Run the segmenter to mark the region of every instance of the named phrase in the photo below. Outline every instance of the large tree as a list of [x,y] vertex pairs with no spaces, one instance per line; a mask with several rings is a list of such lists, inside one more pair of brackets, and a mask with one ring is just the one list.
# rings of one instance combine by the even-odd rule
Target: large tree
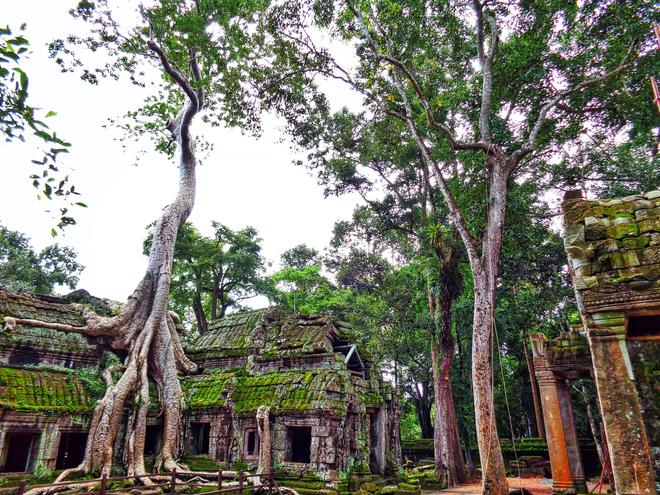
[[[230,308],[241,309],[241,302],[266,292],[265,271],[266,263],[261,254],[261,240],[253,226],[235,231],[217,222],[212,222],[214,232],[212,237],[203,236],[192,224],[186,222],[179,230],[175,247],[172,277],[171,300],[173,309],[179,313],[185,313],[188,308],[192,307],[200,334],[204,334],[208,328],[208,320],[222,318]],[[145,243],[145,252],[150,251],[153,237],[150,233]]]
[[[176,315],[168,311],[172,266],[177,232],[189,216],[195,200],[195,174],[197,162],[191,124],[202,111],[206,121],[217,124],[239,125],[254,130],[258,125],[254,106],[242,88],[243,62],[250,54],[249,22],[261,3],[229,1],[225,2],[161,0],[138,8],[135,27],[118,26],[113,17],[113,10],[105,0],[95,1],[82,0],[72,14],[90,23],[90,34],[82,37],[70,36],[51,45],[51,53],[65,69],[82,70],[82,78],[96,84],[101,76],[119,77],[127,73],[133,82],[144,85],[151,69],[161,76],[156,90],[139,110],[129,115],[128,130],[139,134],[150,133],[159,149],[177,157],[179,173],[179,187],[173,202],[166,207],[155,225],[146,272],[132,294],[116,316],[103,317],[84,307],[85,324],[81,327],[23,320],[13,322],[108,338],[113,348],[126,353],[123,363],[103,371],[108,387],[93,412],[83,461],[78,467],[62,472],[60,480],[75,473],[100,472],[110,474],[115,443],[122,421],[126,419],[123,448],[128,475],[145,475],[144,452],[147,415],[150,406],[149,381],[156,385],[163,423],[163,442],[155,468],[176,469],[183,413],[183,401],[178,373],[194,371],[195,365],[185,355],[175,328]],[[100,67],[86,66],[75,54],[82,47],[93,50]]]
[[[508,192],[512,182],[542,164],[542,158],[576,143],[594,127],[612,138],[626,139],[625,130],[643,134],[647,144],[655,145],[649,115],[647,79],[655,62],[651,21],[657,14],[647,1],[623,2],[585,1],[577,4],[551,1],[498,3],[480,0],[468,2],[383,1],[347,2],[291,0],[274,5],[265,26],[279,59],[263,71],[272,73],[271,81],[262,88],[272,93],[272,102],[288,120],[290,130],[301,147],[324,152],[320,158],[337,171],[350,171],[353,165],[342,158],[341,152],[328,148],[315,130],[334,124],[330,104],[315,79],[319,74],[347,84],[364,96],[366,111],[344,120],[343,125],[356,130],[375,116],[400,120],[415,143],[424,167],[436,184],[467,253],[473,279],[474,303],[472,342],[472,374],[477,434],[482,467],[484,493],[508,494],[493,405],[492,378],[492,343],[497,288]],[[314,34],[320,29],[337,39],[350,40],[357,60],[357,69],[344,64],[332,53],[335,47]],[[452,182],[460,182],[471,192],[472,204],[458,202]],[[343,143],[350,148],[354,142],[350,139]]]
[[30,245],[29,238],[19,232],[11,231],[0,224],[0,286],[13,291],[51,294],[57,286],[66,286],[73,290],[78,282],[78,276],[84,268],[76,259],[78,254],[71,248],[54,244],[46,247],[37,253]]

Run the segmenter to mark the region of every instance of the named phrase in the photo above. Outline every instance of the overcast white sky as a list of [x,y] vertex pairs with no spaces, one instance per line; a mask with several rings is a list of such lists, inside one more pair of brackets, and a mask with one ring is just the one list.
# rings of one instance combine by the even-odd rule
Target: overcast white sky
[[[125,153],[116,138],[120,136],[119,130],[103,128],[108,117],[116,117],[137,106],[145,94],[127,82],[105,81],[98,86],[92,86],[70,73],[63,74],[47,55],[46,44],[53,39],[78,29],[80,25],[67,14],[75,0],[23,0],[4,7],[1,22],[17,30],[23,22],[27,23],[26,37],[31,41],[31,56],[24,66],[30,78],[30,100],[32,105],[59,113],[48,121],[52,129],[72,143],[71,153],[62,157],[62,163],[71,169],[70,174],[88,209],[77,208],[74,213],[78,223],[57,238],[57,242],[74,247],[85,267],[79,285],[97,296],[125,300],[143,274],[147,259],[141,254],[146,225],[153,221],[175,194],[178,174],[176,166],[161,155],[149,151],[135,167],[135,150],[148,148],[148,143]],[[251,225],[257,228],[263,240],[263,254],[276,264],[282,251],[302,242],[321,250],[327,245],[335,220],[350,216],[358,200],[358,196],[324,199],[321,188],[307,170],[292,164],[293,155],[275,119],[269,117],[264,126],[264,135],[258,141],[233,129],[208,129],[199,124],[193,129],[215,144],[215,149],[199,168],[196,205],[190,219],[202,232],[210,233],[210,222],[216,220],[236,229]],[[38,155],[34,143],[0,143],[2,190],[0,194],[0,223],[28,235],[37,249],[53,243],[50,230],[54,223],[52,216],[44,210],[57,206],[45,200],[39,201],[28,177],[34,171],[30,161]],[[337,87],[334,99],[344,104],[359,104],[359,97],[347,94]]]

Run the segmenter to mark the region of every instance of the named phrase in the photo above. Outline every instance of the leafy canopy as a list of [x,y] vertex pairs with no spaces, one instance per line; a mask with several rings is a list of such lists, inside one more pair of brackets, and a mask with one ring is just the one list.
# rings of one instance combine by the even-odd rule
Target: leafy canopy
[[76,261],[77,254],[72,248],[60,246],[56,244],[48,246],[38,253],[30,246],[29,238],[23,234],[8,229],[0,224],[0,286],[11,291],[51,294],[57,286],[67,286],[73,290],[79,281],[78,276],[85,267]]
[[[61,228],[75,223],[75,219],[69,215],[69,207],[77,193],[74,185],[69,183],[69,177],[61,172],[57,162],[59,154],[68,153],[69,144],[55,133],[43,120],[56,115],[53,111],[42,113],[39,109],[34,107],[29,95],[29,76],[21,66],[29,54],[29,41],[22,33],[26,26],[20,28],[21,34],[15,34],[8,26],[4,28],[0,27],[0,131],[6,142],[25,141],[28,136],[33,136],[46,147],[41,158],[32,160],[32,163],[38,167],[30,176],[33,186],[47,199],[59,198],[67,200],[67,206],[60,207],[60,217],[57,225]],[[77,201],[76,205],[85,207],[84,203]],[[52,229],[51,233],[54,237],[58,233]]]

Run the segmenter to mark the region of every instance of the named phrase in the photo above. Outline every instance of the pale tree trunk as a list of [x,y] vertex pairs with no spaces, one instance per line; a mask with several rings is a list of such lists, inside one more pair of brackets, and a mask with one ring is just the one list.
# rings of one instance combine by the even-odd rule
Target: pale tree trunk
[[472,359],[472,375],[476,429],[483,480],[483,494],[508,495],[508,488],[505,467],[498,436],[494,406],[492,357],[493,351],[493,333],[495,325],[496,288],[499,268],[499,262],[503,236],[508,172],[508,162],[500,156],[489,155],[486,164],[489,170],[489,195],[488,220],[483,241],[481,259],[470,258],[474,283],[474,301]]
[[[145,275],[118,315],[113,317],[101,317],[92,310],[81,306],[86,324],[80,327],[29,320],[16,320],[17,323],[110,338],[112,348],[128,351],[121,376],[115,383],[111,374],[119,368],[104,370],[103,377],[107,384],[106,392],[98,402],[93,413],[83,460],[79,466],[62,472],[57,481],[73,475],[92,472],[110,475],[115,442],[124,416],[126,407],[130,407],[125,437],[124,460],[129,475],[145,475],[144,455],[147,415],[149,408],[149,378],[155,384],[159,399],[163,421],[163,445],[155,467],[171,470],[177,467],[176,458],[178,452],[183,402],[178,373],[195,371],[196,367],[185,355],[176,328],[178,317],[167,310],[174,250],[178,230],[188,217],[193,207],[195,195],[195,175],[196,161],[189,129],[192,118],[202,109],[203,91],[194,89],[185,75],[171,65],[161,48],[150,40],[147,47],[161,60],[162,67],[186,94],[187,102],[168,128],[179,145],[179,188],[174,201],[165,208],[154,229],[153,242]],[[193,75],[198,82],[200,77],[195,55],[190,54],[190,63]]]

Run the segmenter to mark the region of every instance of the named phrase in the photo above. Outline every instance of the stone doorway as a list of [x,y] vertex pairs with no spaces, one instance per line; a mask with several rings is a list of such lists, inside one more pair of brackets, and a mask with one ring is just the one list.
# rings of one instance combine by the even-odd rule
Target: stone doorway
[[383,466],[381,460],[381,443],[382,441],[380,433],[379,423],[380,415],[378,411],[369,414],[370,426],[369,428],[370,432],[369,466],[371,474],[383,474]]
[[56,469],[66,469],[78,466],[83,460],[86,443],[88,434],[84,432],[63,432],[61,434],[56,465]]
[[40,435],[37,433],[7,433],[5,439],[5,462],[3,472],[26,472],[32,470],[38,447]]
[[193,444],[193,454],[201,455],[202,454],[209,454],[210,427],[210,423],[192,423],[191,428]]
[[310,463],[311,457],[311,427],[303,426],[289,426],[287,430],[288,450],[289,456],[288,460],[292,462],[305,463]]

